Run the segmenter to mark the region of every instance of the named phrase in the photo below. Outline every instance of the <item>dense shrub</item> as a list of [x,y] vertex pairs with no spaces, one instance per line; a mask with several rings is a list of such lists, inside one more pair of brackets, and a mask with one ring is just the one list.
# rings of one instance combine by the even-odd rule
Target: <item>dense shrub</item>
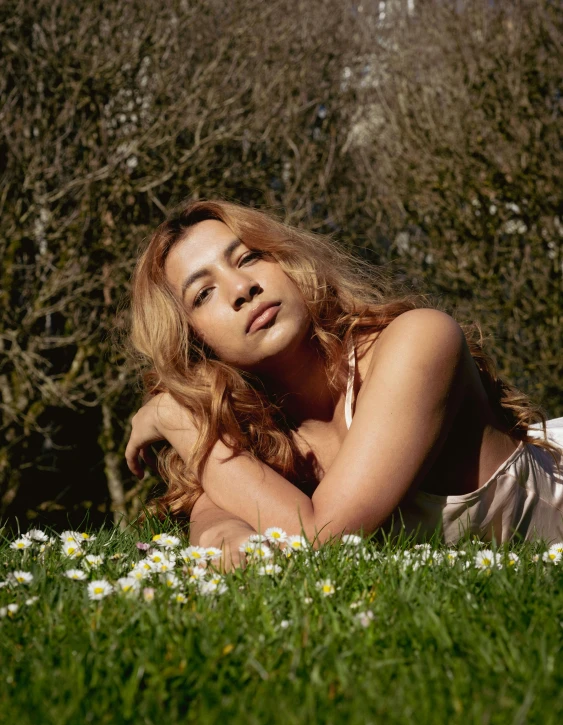
[[139,402],[135,375],[109,333],[126,325],[126,313],[120,310],[138,247],[168,209],[185,197],[219,197],[274,209],[288,222],[331,234],[396,274],[415,289],[435,293],[436,303],[461,320],[480,320],[502,373],[540,402],[551,417],[563,414],[563,397],[560,386],[562,265],[559,172],[562,164],[559,48],[563,35],[556,4],[548,0],[387,3],[383,13],[378,2],[220,0],[174,0],[161,4],[140,0],[116,3],[8,0],[0,7],[0,44],[2,51],[0,134],[2,173],[0,182],[2,273],[0,316],[0,389],[1,393],[0,494],[3,515],[62,521],[80,519],[88,508],[98,524],[108,512],[134,514],[152,481],[135,484],[122,461],[129,419]]

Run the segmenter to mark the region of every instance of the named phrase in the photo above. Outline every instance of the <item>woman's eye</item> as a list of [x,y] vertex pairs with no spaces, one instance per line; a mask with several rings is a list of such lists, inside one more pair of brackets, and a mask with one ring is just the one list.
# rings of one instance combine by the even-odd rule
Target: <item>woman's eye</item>
[[[197,294],[197,295],[194,299],[193,305],[196,307],[200,305],[204,302],[212,288],[206,288]],[[239,263],[242,264],[250,260],[263,257],[264,253],[260,251],[256,250],[251,252],[250,252],[241,258]]]
[[255,251],[251,252],[245,256],[241,259],[241,263],[245,262],[250,259],[258,258],[263,256],[263,253],[259,251],[255,250]]
[[198,306],[204,301],[207,296],[207,294],[210,290],[209,288],[201,291],[194,299],[194,306]]

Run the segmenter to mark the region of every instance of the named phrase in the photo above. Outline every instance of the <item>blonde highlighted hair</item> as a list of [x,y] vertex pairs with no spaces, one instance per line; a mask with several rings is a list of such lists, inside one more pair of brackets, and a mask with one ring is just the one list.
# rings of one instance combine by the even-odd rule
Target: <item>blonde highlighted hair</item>
[[[189,459],[184,461],[170,445],[158,453],[159,472],[168,486],[165,494],[148,503],[147,509],[161,518],[168,514],[188,516],[202,492],[201,479],[205,463],[216,441],[220,439],[236,453],[246,451],[297,484],[306,473],[301,456],[294,445],[280,407],[268,397],[258,378],[222,362],[196,337],[187,320],[186,311],[166,279],[164,268],[169,251],[199,222],[211,219],[221,221],[250,249],[269,253],[301,290],[310,313],[312,337],[324,362],[330,388],[336,392],[345,388],[341,365],[350,337],[383,330],[394,318],[408,310],[431,306],[428,296],[403,291],[391,278],[390,273],[367,263],[335,243],[331,238],[283,224],[268,213],[232,203],[202,200],[187,202],[157,228],[138,260],[132,282],[130,343],[141,360],[146,397],[167,391],[190,412],[200,434]],[[484,352],[482,332],[477,323],[460,324],[492,405],[514,441],[524,441],[557,452],[549,441],[527,436],[529,424],[541,422],[545,433],[546,414],[524,394],[498,376],[492,359]]]

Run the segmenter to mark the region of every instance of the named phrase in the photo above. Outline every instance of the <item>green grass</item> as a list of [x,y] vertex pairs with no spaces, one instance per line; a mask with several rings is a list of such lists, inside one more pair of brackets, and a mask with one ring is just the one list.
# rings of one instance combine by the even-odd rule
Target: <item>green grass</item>
[[[142,582],[139,594],[112,593],[99,602],[88,599],[86,581],[71,581],[62,573],[81,564],[63,557],[58,541],[40,554],[38,542],[24,552],[10,549],[11,538],[0,545],[0,579],[12,582],[0,589],[0,607],[18,602],[18,611],[0,618],[0,721],[27,725],[102,723],[170,724],[175,723],[403,723],[554,723],[563,721],[563,565],[542,561],[543,544],[516,544],[509,549],[521,557],[516,567],[507,566],[506,548],[497,549],[504,557],[504,567],[481,571],[473,564],[480,545],[467,541],[456,548],[465,550],[454,563],[423,563],[424,553],[404,543],[363,543],[363,550],[379,554],[374,560],[354,561],[355,546],[324,546],[316,556],[296,551],[289,559],[275,547],[275,558],[283,570],[274,576],[259,576],[255,564],[225,575],[226,592],[204,595],[187,578],[185,562],[176,562],[186,603],[173,600],[179,590],[166,587],[157,573]],[[115,581],[146,555],[135,544],[152,538],[147,526],[144,530],[98,531],[96,540],[84,546],[85,553],[104,553],[104,564],[87,578]],[[29,585],[17,584],[10,579],[13,570],[28,570],[35,577]],[[329,577],[337,589],[325,596],[316,583]],[[145,601],[142,592],[148,585],[156,590],[153,601]],[[408,548],[419,568],[408,566]],[[33,604],[24,604],[32,596],[39,597]]]

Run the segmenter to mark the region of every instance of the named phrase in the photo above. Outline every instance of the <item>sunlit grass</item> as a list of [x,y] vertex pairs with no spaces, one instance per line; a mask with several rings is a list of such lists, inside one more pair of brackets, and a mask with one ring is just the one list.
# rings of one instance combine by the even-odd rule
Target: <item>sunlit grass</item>
[[344,544],[326,545],[316,552],[296,536],[289,545],[278,530],[267,540],[247,542],[248,567],[225,575],[218,570],[220,550],[192,547],[175,526],[152,521],[137,529],[66,532],[64,537],[48,532],[5,538],[0,546],[0,702],[3,721],[23,723],[174,723],[178,722],[311,723],[421,722],[426,723],[556,723],[563,717],[563,581],[562,546],[522,543],[498,548],[467,539],[454,548],[437,545],[415,547],[407,540],[377,543],[352,537]]

